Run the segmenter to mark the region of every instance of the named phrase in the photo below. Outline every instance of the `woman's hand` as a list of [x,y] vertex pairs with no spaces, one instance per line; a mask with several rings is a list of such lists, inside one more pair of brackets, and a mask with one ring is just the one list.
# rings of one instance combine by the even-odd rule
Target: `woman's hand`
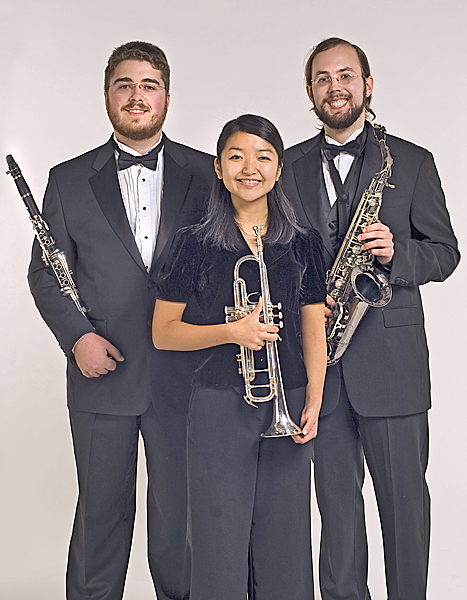
[[306,389],[306,402],[302,412],[300,426],[303,433],[293,436],[294,442],[303,444],[316,437],[318,430],[318,419],[321,406],[327,358],[325,329],[324,324],[324,303],[301,306],[302,336],[302,346],[308,381]]
[[267,325],[261,321],[261,316],[263,305],[261,297],[253,312],[242,319],[228,323],[222,323],[214,325],[195,325],[181,321],[186,304],[157,300],[155,305],[152,331],[154,344],[157,349],[166,350],[188,351],[202,349],[230,343],[241,345],[253,350],[258,350],[262,348],[266,341],[274,341],[278,339],[278,327],[274,325]]
[[245,317],[229,324],[231,329],[231,342],[248,348],[254,351],[260,350],[264,345],[266,341],[277,341],[279,328],[275,325],[266,325],[261,319],[263,304],[262,298],[260,297],[257,305],[253,311]]
[[302,431],[302,433],[292,436],[293,440],[297,443],[304,444],[316,437],[318,430],[318,420],[321,404],[321,403],[316,404],[307,403],[302,412],[300,424]]

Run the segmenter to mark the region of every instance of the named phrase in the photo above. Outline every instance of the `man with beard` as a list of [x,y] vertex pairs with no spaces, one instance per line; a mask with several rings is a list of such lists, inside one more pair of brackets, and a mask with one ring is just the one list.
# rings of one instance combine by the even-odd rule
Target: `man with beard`
[[[388,277],[394,297],[384,308],[370,308],[356,329],[350,345],[338,363],[328,368],[317,437],[314,443],[315,484],[322,523],[320,558],[320,586],[323,600],[370,600],[367,582],[368,559],[362,487],[366,460],[373,482],[378,504],[384,544],[388,600],[424,600],[426,596],[430,517],[430,500],[425,478],[428,455],[428,432],[427,411],[430,406],[430,389],[428,355],[419,285],[432,281],[442,281],[450,275],[459,261],[457,242],[451,227],[443,193],[432,155],[426,150],[388,134],[387,143],[394,161],[389,187],[385,188],[379,222],[367,226],[358,238],[375,258],[375,268]],[[302,224],[317,227],[323,238],[327,268],[332,266],[359,201],[376,173],[381,170],[381,151],[374,129],[365,117],[374,114],[370,107],[373,82],[367,57],[359,47],[339,38],[330,38],[316,45],[306,64],[306,90],[323,128],[317,136],[286,151],[282,180],[285,193],[294,204]],[[327,316],[331,314],[333,302],[328,296]]]
[[155,280],[177,229],[200,221],[213,180],[213,157],[169,140],[161,131],[169,104],[170,69],[163,51],[146,42],[131,42],[114,49],[105,72],[105,103],[114,132],[108,143],[51,169],[42,212],[60,249],[65,251],[87,313],[85,318],[68,299],[62,297],[52,272],[41,260],[39,245],[35,244],[29,273],[30,287],[39,310],[67,356],[68,403],[79,485],[79,493],[67,567],[67,600],[118,600],[122,598],[134,524],[137,451],[140,431],[144,441],[148,476],[147,514],[149,563],[158,600],[189,598],[189,559],[186,530],[185,414],[190,390],[190,362],[184,353],[159,352],[151,345],[151,323],[155,300]]

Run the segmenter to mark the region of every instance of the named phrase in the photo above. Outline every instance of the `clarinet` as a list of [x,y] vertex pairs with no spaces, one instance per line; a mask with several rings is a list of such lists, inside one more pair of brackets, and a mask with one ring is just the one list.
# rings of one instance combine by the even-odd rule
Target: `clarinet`
[[87,309],[80,303],[78,291],[72,277],[72,272],[68,265],[65,253],[55,246],[55,242],[49,232],[49,228],[47,224],[43,219],[19,167],[11,155],[7,155],[6,159],[8,164],[9,169],[6,174],[10,174],[13,178],[19,193],[28,211],[35,235],[42,250],[42,258],[46,265],[50,266],[58,282],[61,293],[72,301],[84,317]]

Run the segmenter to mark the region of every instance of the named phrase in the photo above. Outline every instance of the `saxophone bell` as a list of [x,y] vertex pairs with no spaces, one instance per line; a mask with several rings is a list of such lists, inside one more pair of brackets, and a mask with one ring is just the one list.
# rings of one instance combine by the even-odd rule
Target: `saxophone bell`
[[352,270],[351,277],[351,282],[353,290],[358,298],[367,304],[372,307],[382,307],[389,303],[392,297],[392,289],[385,275],[376,271],[372,266],[363,264],[364,265],[358,265]]

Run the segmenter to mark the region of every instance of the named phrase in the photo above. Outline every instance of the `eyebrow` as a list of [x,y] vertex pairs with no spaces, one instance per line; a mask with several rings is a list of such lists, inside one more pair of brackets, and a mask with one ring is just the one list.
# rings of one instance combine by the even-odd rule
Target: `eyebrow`
[[[338,70],[337,73],[340,73],[348,71],[356,72],[353,68],[349,67],[345,67]],[[323,71],[317,71],[315,74],[315,78],[317,75],[328,74],[329,74],[329,71],[327,71],[321,70]]]
[[[232,150],[239,151],[244,151],[243,148],[237,147],[230,147],[226,150],[230,151]],[[266,148],[264,149],[260,149],[256,151],[258,152],[268,152],[273,153],[273,150]]]
[[[128,77],[121,77],[116,79],[113,83],[124,82],[133,82],[132,78]],[[161,82],[156,79],[146,78],[141,79],[141,83],[152,83],[161,84],[159,83]]]

